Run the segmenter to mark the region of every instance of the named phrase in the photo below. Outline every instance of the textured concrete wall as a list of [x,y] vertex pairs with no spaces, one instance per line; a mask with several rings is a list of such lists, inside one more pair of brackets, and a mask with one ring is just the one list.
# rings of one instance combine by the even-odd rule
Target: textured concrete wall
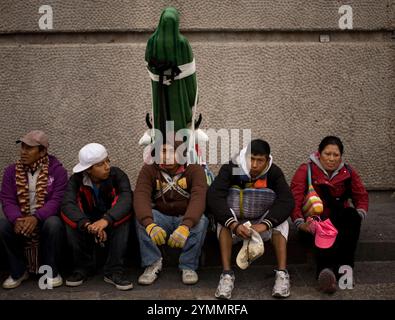
[[355,30],[391,30],[394,26],[394,0],[358,0],[354,1],[328,0],[238,0],[194,1],[190,0],[176,1],[154,0],[98,0],[94,1],[68,0],[1,0],[0,9],[1,14],[0,27],[0,32],[39,31],[37,22],[40,15],[38,11],[39,6],[46,4],[51,5],[54,11],[54,28],[58,31],[70,31],[125,30],[138,31],[151,30],[155,28],[162,9],[166,6],[171,5],[177,8],[183,16],[181,26],[183,30],[331,30],[337,30],[339,17],[338,8],[342,5],[351,5],[354,12]]
[[[337,134],[345,141],[346,159],[359,171],[369,189],[395,189],[395,107],[395,46],[389,31],[394,25],[392,1],[314,1],[311,6],[302,1],[275,1],[223,1],[206,5],[190,1],[172,1],[181,11],[181,26],[186,30],[196,57],[200,96],[199,112],[203,114],[202,128],[252,129],[252,137],[263,137],[271,143],[275,160],[284,170],[289,181],[296,167],[315,149],[323,135]],[[151,108],[150,83],[145,69],[144,52],[149,33],[144,30],[153,30],[167,1],[135,1],[134,7],[127,1],[104,1],[97,1],[33,1],[1,1],[0,9],[0,54],[1,168],[16,160],[18,149],[13,142],[25,132],[33,128],[42,128],[50,134],[51,152],[58,156],[70,172],[77,159],[78,150],[86,143],[95,141],[108,146],[113,163],[125,169],[134,185],[137,173],[142,163],[142,148],[138,146],[138,141],[145,129],[144,116]],[[38,6],[51,3],[54,11],[54,28],[52,37],[29,33],[38,31]],[[353,4],[355,32],[337,32],[338,8],[341,4]],[[331,43],[318,42],[319,30],[332,36]],[[63,34],[58,31],[72,31],[76,34]]]

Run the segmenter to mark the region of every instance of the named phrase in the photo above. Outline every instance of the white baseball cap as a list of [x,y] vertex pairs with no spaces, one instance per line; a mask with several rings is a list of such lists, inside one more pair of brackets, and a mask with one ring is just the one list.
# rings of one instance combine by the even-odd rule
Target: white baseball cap
[[76,173],[81,172],[102,161],[108,157],[108,153],[106,149],[103,145],[96,143],[90,143],[81,148],[79,152],[79,162],[73,169],[73,173]]

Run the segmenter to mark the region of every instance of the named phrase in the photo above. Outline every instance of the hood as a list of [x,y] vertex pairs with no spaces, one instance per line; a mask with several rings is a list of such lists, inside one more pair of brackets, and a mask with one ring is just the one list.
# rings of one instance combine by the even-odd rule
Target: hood
[[[247,147],[246,147],[242,149],[239,154],[236,158],[235,161],[241,168],[244,174],[250,178],[251,178],[250,175],[249,171],[247,167],[247,163],[246,158]],[[267,166],[256,178],[257,179],[265,175],[270,169],[273,161],[273,157],[270,155],[269,156],[269,162]]]
[[52,155],[48,155],[49,161],[49,170],[53,171],[54,170],[58,167],[61,166],[63,166],[61,162],[54,156]]
[[344,166],[344,162],[342,159],[342,161],[337,169],[333,172],[331,176],[328,173],[323,167],[319,159],[320,157],[318,150],[310,155],[309,159],[319,167],[321,171],[322,171],[331,179],[336,176],[339,172]]
[[83,179],[82,182],[84,186],[87,186],[92,188],[93,190],[93,184],[91,179],[88,174],[84,171],[83,170],[82,175]]

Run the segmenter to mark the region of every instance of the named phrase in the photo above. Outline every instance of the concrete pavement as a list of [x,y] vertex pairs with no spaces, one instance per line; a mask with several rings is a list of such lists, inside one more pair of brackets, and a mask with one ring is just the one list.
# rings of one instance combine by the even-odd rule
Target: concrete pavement
[[[148,300],[209,300],[214,299],[214,293],[218,283],[221,267],[206,267],[199,271],[200,280],[196,285],[190,286],[182,284],[180,274],[176,268],[165,266],[158,280],[152,286],[141,286],[137,284],[137,277],[143,271],[135,268],[130,270],[130,277],[135,285],[133,290],[123,292],[104,282],[101,273],[95,276],[79,287],[71,288],[64,286],[51,290],[40,290],[38,286],[38,279],[29,279],[18,288],[11,290],[0,289],[0,300],[16,299],[39,300],[53,299],[58,300],[137,300],[141,299]],[[321,294],[316,287],[315,272],[312,265],[293,265],[289,266],[292,286],[290,299],[313,300],[375,300],[379,299],[388,300],[395,300],[395,261],[385,261],[373,262],[357,262],[354,271],[356,285],[353,290],[338,290],[334,295]],[[235,268],[236,280],[232,300],[272,300],[271,291],[274,279],[273,267],[268,265],[261,265],[257,264],[243,271]],[[0,278],[4,279],[5,274]]]

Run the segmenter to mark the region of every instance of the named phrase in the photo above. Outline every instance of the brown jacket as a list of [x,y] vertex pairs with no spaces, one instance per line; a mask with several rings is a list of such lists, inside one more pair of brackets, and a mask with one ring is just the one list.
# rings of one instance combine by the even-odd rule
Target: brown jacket
[[139,223],[145,227],[153,222],[152,209],[156,209],[162,213],[171,216],[183,216],[182,224],[191,228],[197,224],[203,214],[205,209],[207,186],[207,182],[204,170],[200,165],[191,164],[187,166],[179,181],[178,185],[191,195],[189,199],[174,190],[169,190],[155,200],[154,195],[160,190],[159,180],[162,184],[162,190],[165,186],[165,180],[160,172],[161,170],[156,164],[148,165],[147,164],[142,167],[138,177],[134,194],[134,209]]

